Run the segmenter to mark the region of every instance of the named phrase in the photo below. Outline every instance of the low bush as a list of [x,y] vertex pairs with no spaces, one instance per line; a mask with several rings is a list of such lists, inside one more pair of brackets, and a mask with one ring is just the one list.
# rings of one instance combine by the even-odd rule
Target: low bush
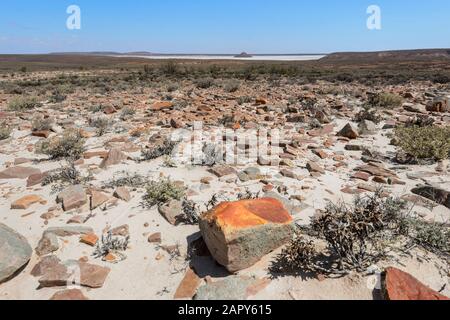
[[441,127],[433,125],[433,126],[418,127],[420,126],[402,127],[396,128],[394,132],[394,144],[398,146],[402,151],[418,160],[423,159],[428,159],[441,160],[449,158],[450,152],[450,127]]
[[151,181],[146,187],[146,192],[143,197],[142,205],[145,207],[150,208],[161,205],[170,201],[171,200],[180,200],[184,197],[185,193],[185,188],[180,186],[176,184],[168,178],[164,178],[157,181]]
[[21,97],[16,97],[11,100],[8,105],[8,110],[15,111],[25,111],[30,110],[41,107],[42,105],[39,101],[37,97],[31,96],[19,96]]
[[64,158],[72,160],[75,160],[80,158],[85,150],[84,145],[85,141],[82,136],[78,129],[67,129],[60,137],[56,137],[42,141],[37,147],[36,151],[41,154],[44,154],[48,156],[52,159],[59,159]]

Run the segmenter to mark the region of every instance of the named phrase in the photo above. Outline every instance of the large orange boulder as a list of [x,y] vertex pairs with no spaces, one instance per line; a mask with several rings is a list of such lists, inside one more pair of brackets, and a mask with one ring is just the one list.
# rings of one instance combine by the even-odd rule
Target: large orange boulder
[[399,300],[403,301],[408,300],[448,300],[450,299],[428,287],[412,276],[396,268],[391,267],[386,270],[384,285],[386,298],[389,300]]
[[212,255],[218,263],[224,266],[231,272],[236,272],[247,268],[253,265],[257,262],[264,256],[284,244],[291,238],[293,229],[292,218],[286,210],[281,202],[272,198],[264,198],[253,200],[245,200],[234,202],[225,202],[203,215],[200,220],[200,229],[206,244]]

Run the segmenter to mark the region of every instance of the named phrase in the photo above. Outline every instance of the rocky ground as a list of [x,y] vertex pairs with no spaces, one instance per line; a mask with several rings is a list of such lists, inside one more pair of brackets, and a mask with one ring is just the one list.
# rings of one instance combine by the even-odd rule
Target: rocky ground
[[[290,238],[292,225],[307,227],[315,216],[326,209],[327,203],[351,202],[355,196],[372,194],[381,188],[384,195],[402,198],[412,207],[411,211],[424,221],[437,223],[448,232],[450,213],[450,167],[448,159],[414,162],[392,142],[395,127],[429,121],[440,128],[450,124],[449,86],[423,81],[397,85],[371,86],[354,83],[333,83],[322,81],[302,85],[285,77],[275,81],[215,80],[213,84],[183,79],[157,83],[144,87],[123,87],[117,83],[108,91],[76,86],[62,98],[36,93],[40,106],[12,110],[11,103],[19,94],[5,90],[0,95],[0,122],[13,130],[0,143],[0,299],[323,299],[379,299],[377,272],[351,272],[338,278],[320,274],[310,277],[288,275],[274,276],[269,268]],[[377,262],[374,270],[387,271],[386,281],[391,297],[422,298],[450,296],[448,254],[416,244],[403,254],[397,252]],[[78,156],[53,157],[38,152],[45,141],[54,144],[69,128],[76,128],[82,149]],[[375,109],[380,122],[356,118],[373,93],[388,93],[402,100]],[[150,204],[146,185],[151,182],[169,181],[186,195]],[[263,156],[250,141],[256,137],[264,138],[271,151]],[[21,76],[30,79],[59,79],[60,72],[43,72]],[[70,77],[91,77],[96,75],[86,71],[73,72]],[[235,156],[233,161],[218,161],[213,155]],[[422,285],[423,296],[406,295]],[[218,141],[237,142],[217,150]],[[221,207],[220,202],[233,201],[229,207]],[[170,147],[169,139],[179,140]],[[62,145],[63,153],[72,147]],[[213,156],[205,159],[201,151]],[[157,196],[167,191],[156,189]],[[0,82],[12,81],[4,76]],[[201,123],[203,129],[193,131]]]

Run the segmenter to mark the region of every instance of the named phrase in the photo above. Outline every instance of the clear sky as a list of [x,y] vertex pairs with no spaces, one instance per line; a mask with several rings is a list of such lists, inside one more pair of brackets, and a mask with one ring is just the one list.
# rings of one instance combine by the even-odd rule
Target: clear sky
[[[0,0],[0,53],[40,53],[66,51],[147,51],[161,53],[237,53],[243,51],[251,53],[324,53],[340,51],[368,51],[394,49],[437,48],[450,48],[450,1],[444,0],[151,0]],[[81,30],[70,30],[66,28],[67,7],[73,4],[81,8]],[[374,4],[381,8],[381,30],[369,30],[365,24],[369,16],[366,12],[368,6]]]

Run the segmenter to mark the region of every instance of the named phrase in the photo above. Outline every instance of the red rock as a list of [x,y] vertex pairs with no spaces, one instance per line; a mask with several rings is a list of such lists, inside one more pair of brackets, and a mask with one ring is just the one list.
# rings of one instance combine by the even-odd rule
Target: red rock
[[91,199],[90,206],[91,210],[93,210],[99,207],[103,204],[109,200],[109,197],[103,193],[98,191],[92,191],[91,194]]
[[116,148],[110,150],[106,158],[104,159],[100,165],[101,168],[106,168],[110,166],[119,164],[128,159],[127,155],[124,154],[120,149]]
[[48,138],[50,136],[51,132],[48,130],[41,130],[39,131],[34,131],[32,132],[32,136],[44,138]]
[[26,179],[32,175],[39,174],[42,172],[38,169],[30,167],[22,167],[18,166],[16,167],[12,167],[0,172],[0,179]]
[[130,193],[126,187],[118,187],[115,191],[113,195],[115,197],[124,201],[129,202],[131,199],[131,197]]
[[107,157],[109,152],[107,151],[88,151],[83,154],[84,159],[90,159],[95,157],[99,157],[103,159]]
[[201,280],[194,271],[190,268],[186,271],[186,273],[183,279],[179,285],[175,293],[174,298],[175,299],[192,299],[195,294],[197,289],[201,283]]
[[108,114],[113,114],[117,112],[116,108],[114,106],[108,105],[110,106],[106,106],[103,110],[104,113],[110,115]]
[[41,173],[30,175],[27,180],[27,187],[31,187],[36,185],[41,184],[48,175],[48,174],[46,171],[45,173]]
[[151,110],[155,111],[168,110],[173,108],[174,106],[172,102],[167,102],[167,101],[165,102],[158,102],[154,103],[151,107]]
[[369,181],[370,175],[368,173],[364,172],[358,172],[354,173],[351,177],[351,178],[356,179],[364,180],[365,181]]
[[292,218],[286,210],[281,202],[272,198],[261,198],[263,199],[236,201],[238,202],[225,202],[203,215],[200,220],[200,228],[205,242],[216,261],[227,268],[231,272],[235,272],[249,267],[256,263],[265,255],[284,244],[290,239],[292,232]]
[[78,301],[89,300],[82,292],[81,290],[77,289],[70,289],[66,290],[63,290],[55,293],[49,300],[64,301],[66,300],[71,301]]
[[425,285],[409,274],[402,271],[396,268],[391,267],[386,270],[384,285],[386,298],[389,300],[414,300],[412,301],[421,300],[449,300],[449,298],[433,290]]
[[349,122],[344,128],[339,131],[337,135],[343,137],[351,139],[355,139],[359,136],[358,131],[358,130],[353,127]]

